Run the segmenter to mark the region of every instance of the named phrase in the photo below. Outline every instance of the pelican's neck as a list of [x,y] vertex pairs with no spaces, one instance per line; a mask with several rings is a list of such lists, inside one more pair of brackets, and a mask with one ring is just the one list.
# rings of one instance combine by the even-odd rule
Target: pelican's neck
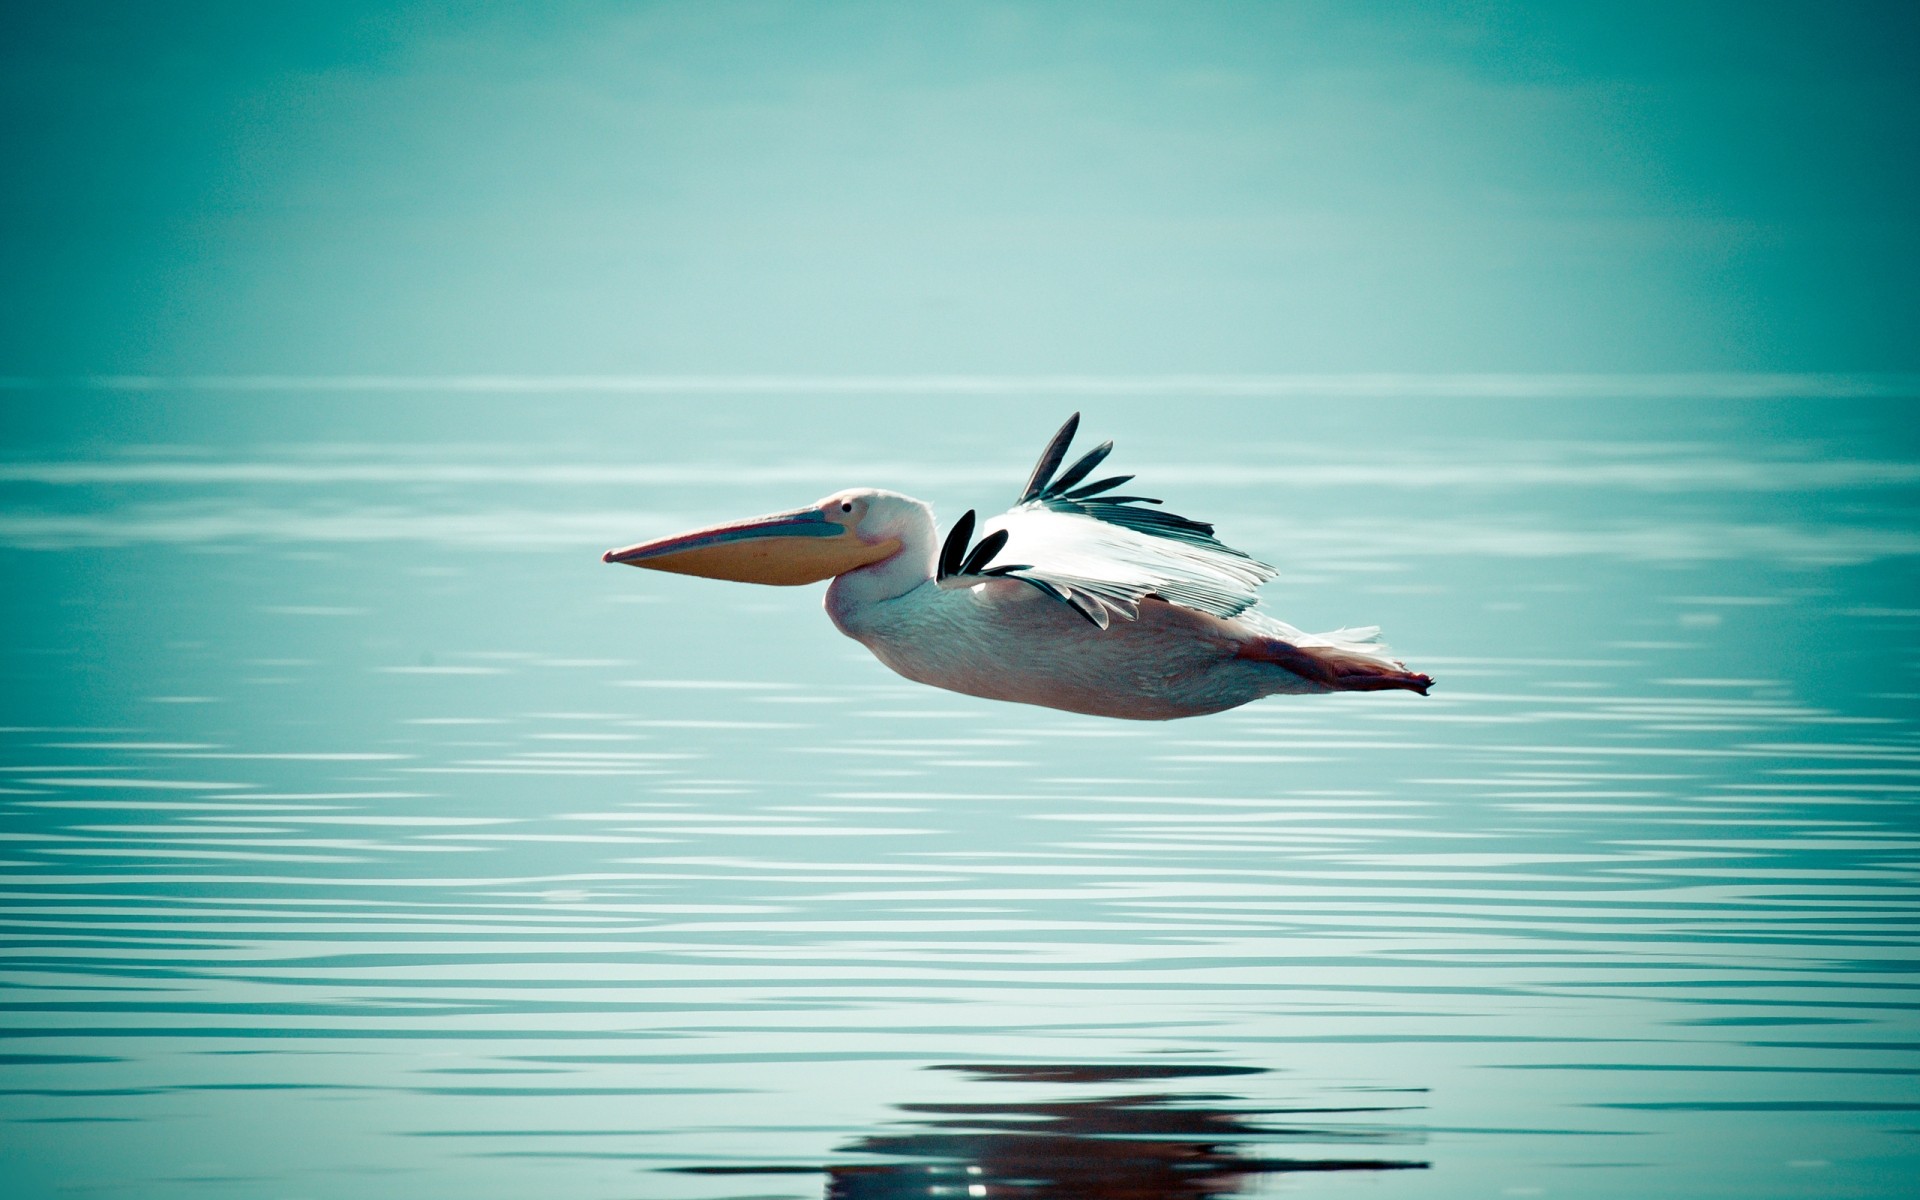
[[907,594],[933,578],[937,536],[931,509],[920,501],[900,504],[884,529],[870,531],[862,527],[862,535],[898,538],[902,549],[889,557],[835,577],[826,594],[825,609],[842,632],[856,637],[862,614],[874,606]]

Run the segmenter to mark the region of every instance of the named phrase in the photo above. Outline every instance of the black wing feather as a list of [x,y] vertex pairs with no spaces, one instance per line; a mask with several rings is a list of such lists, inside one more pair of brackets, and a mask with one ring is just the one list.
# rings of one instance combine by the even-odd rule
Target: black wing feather
[[969,510],[957,520],[945,539],[940,553],[937,580],[970,576],[989,577],[1004,577],[1016,572],[1031,570],[1033,564],[1017,563],[989,566],[993,559],[1006,545],[1010,535],[1004,530],[996,530],[985,537],[969,551],[968,544],[976,524],[976,512]]
[[1052,438],[1033,470],[1020,502],[1041,504],[1056,511],[1073,513],[1146,534],[1194,544],[1247,557],[1215,540],[1213,525],[1172,513],[1137,508],[1132,505],[1160,505],[1160,499],[1141,496],[1116,496],[1099,494],[1133,479],[1131,475],[1110,477],[1080,488],[1075,486],[1105,460],[1113,449],[1112,441],[1104,442],[1074,463],[1065,473],[1054,479],[1076,433],[1081,415],[1075,412]]
[[1008,532],[1003,529],[997,530],[983,538],[971,552],[957,573],[963,575],[972,575],[979,574],[999,551],[1005,546],[1009,538]]
[[959,572],[976,522],[976,512],[970,509],[955,522],[942,547],[937,578],[944,579]]
[[1063,425],[1050,442],[1035,467],[1022,494],[1020,502],[1024,503],[1040,498],[1065,455],[1079,424],[1080,414],[1076,411]]
[[1065,495],[1068,490],[1080,482],[1112,452],[1114,443],[1108,440],[1084,456],[1048,487],[1045,492],[1050,496]]
[[1083,499],[1118,486],[1133,479],[1134,475],[1123,475],[1104,478],[1064,494],[1067,499]]

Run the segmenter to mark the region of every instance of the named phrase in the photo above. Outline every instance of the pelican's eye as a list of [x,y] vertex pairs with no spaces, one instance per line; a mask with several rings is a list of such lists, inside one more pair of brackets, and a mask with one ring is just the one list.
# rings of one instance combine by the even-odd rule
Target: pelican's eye
[[840,506],[842,513],[851,513],[854,507],[852,501],[843,501]]

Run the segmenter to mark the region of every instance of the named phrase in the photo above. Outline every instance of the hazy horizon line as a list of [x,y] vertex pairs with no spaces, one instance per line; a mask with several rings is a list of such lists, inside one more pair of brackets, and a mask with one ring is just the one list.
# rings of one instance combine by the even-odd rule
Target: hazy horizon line
[[789,394],[886,394],[928,396],[1065,395],[1261,397],[1326,396],[1389,398],[1671,398],[1716,399],[1920,397],[1920,372],[1704,372],[1314,372],[1235,374],[624,374],[354,374],[332,375],[263,374],[0,376],[0,389],[38,391],[69,390],[116,392],[454,392],[463,393],[548,392],[762,396]]

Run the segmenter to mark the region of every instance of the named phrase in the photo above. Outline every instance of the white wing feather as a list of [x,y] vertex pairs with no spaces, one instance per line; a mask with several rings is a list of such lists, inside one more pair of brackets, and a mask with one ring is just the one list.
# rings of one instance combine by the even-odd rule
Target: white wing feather
[[[1256,589],[1276,574],[1274,568],[1227,547],[1150,535],[1075,512],[1057,510],[1040,503],[1026,503],[985,522],[983,533],[1005,530],[1009,538],[995,558],[996,563],[1025,564],[1005,575],[1049,586],[1104,629],[1114,614],[1135,620],[1139,603],[1150,596],[1225,618],[1236,616],[1257,603]],[[1092,603],[1075,603],[1075,597],[1083,597]]]
[[1106,441],[1060,472],[1080,419],[1077,412],[1059,429],[1039,459],[1015,508],[985,522],[979,542],[972,541],[977,515],[970,509],[952,526],[939,553],[936,580],[941,588],[969,588],[993,579],[1017,579],[1070,606],[1105,631],[1114,616],[1137,621],[1141,603],[1150,598],[1233,621],[1254,638],[1247,645],[1266,652],[1252,654],[1331,690],[1409,689],[1426,694],[1431,678],[1406,672],[1378,639],[1378,628],[1347,628],[1312,636],[1254,609],[1258,587],[1276,575],[1276,569],[1216,540],[1212,525],[1162,510],[1157,499],[1113,493],[1131,474],[1083,482],[1114,448]]
[[1019,579],[1068,604],[1104,630],[1115,615],[1134,621],[1140,602],[1150,597],[1224,618],[1236,617],[1257,603],[1256,588],[1276,574],[1274,568],[1216,540],[1211,525],[1157,509],[1159,500],[1113,494],[1113,489],[1133,478],[1129,475],[1082,482],[1113,450],[1109,440],[1058,474],[1080,420],[1077,412],[1060,429],[1045,448],[1015,508],[989,520],[969,552],[976,516],[969,510],[952,528],[941,551],[937,579],[942,587],[969,587],[988,577]]

